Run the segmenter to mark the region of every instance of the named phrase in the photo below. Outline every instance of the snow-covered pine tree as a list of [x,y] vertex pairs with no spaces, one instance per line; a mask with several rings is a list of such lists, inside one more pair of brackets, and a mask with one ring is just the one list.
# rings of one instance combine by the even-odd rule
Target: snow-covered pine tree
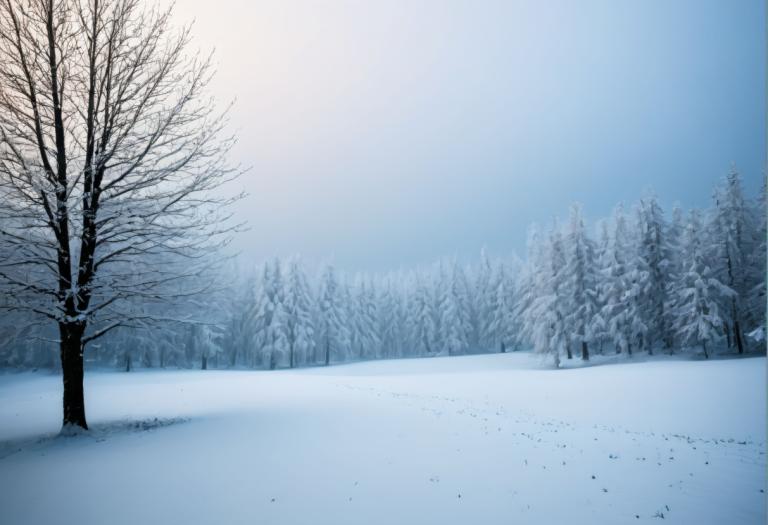
[[439,321],[438,325],[439,353],[445,352],[450,356],[466,354],[469,348],[468,336],[472,332],[467,313],[462,302],[463,285],[462,281],[463,273],[457,262],[450,263],[450,269],[446,270],[444,265],[440,264],[440,278],[438,282],[438,291],[439,295],[438,306]]
[[667,288],[667,292],[665,310],[669,320],[667,325],[670,329],[668,335],[669,351],[670,355],[674,353],[675,347],[679,342],[676,331],[672,326],[675,320],[675,315],[673,311],[673,304],[676,293],[676,288],[683,270],[683,242],[686,225],[683,215],[683,211],[679,204],[675,204],[672,209],[670,221],[667,232],[667,237],[669,248],[669,263],[668,270],[669,280]]
[[606,297],[610,288],[608,285],[611,265],[611,240],[609,232],[608,221],[600,220],[597,224],[598,239],[595,249],[595,285],[597,310],[595,311],[591,321],[590,330],[593,340],[599,353],[603,354],[605,344],[610,341],[610,333],[605,314]]
[[365,278],[361,276],[357,285],[353,287],[350,297],[351,303],[349,311],[349,318],[352,325],[351,330],[354,335],[353,342],[353,351],[359,359],[372,359],[378,354],[381,338],[378,331],[375,290],[372,283],[367,283]]
[[535,352],[553,356],[555,367],[559,367],[562,353],[566,352],[571,357],[565,318],[565,303],[563,293],[563,270],[565,262],[562,244],[562,234],[556,223],[550,232],[546,246],[533,249],[534,257],[532,264],[533,279],[532,292],[533,299],[525,312],[526,332],[530,334]]
[[490,326],[492,319],[492,311],[496,293],[496,285],[494,281],[494,274],[493,265],[487,254],[486,249],[482,247],[480,257],[480,262],[478,266],[474,283],[473,304],[471,315],[471,320],[473,328],[473,335],[468,342],[473,346],[477,346],[484,351],[495,347],[495,343]]
[[729,320],[726,329],[732,336],[739,354],[744,352],[743,329],[743,303],[749,292],[749,256],[754,238],[752,234],[749,212],[743,196],[741,178],[734,169],[715,191],[715,207],[711,223],[712,239],[715,249],[714,271],[718,279],[736,292],[724,307],[729,314]]
[[267,343],[264,352],[268,360],[269,369],[274,369],[285,366],[289,358],[290,348],[288,332],[289,317],[284,305],[280,299],[279,295],[275,295],[275,301],[272,305],[272,316],[266,334]]
[[333,267],[329,265],[325,269],[321,277],[320,290],[318,297],[318,326],[319,346],[324,358],[324,365],[328,365],[334,360],[344,360],[350,343],[350,335],[346,317],[347,312],[343,302],[342,292]]
[[532,344],[533,338],[533,323],[529,321],[532,315],[531,309],[536,297],[537,291],[536,286],[538,273],[541,269],[538,265],[541,261],[541,241],[537,225],[533,224],[527,230],[526,259],[516,277],[516,286],[517,294],[514,306],[514,316],[520,320],[520,329],[516,341],[521,345]]
[[500,261],[496,273],[496,297],[490,325],[490,329],[494,335],[495,340],[498,341],[499,349],[501,353],[505,353],[510,348],[514,349],[518,345],[520,327],[518,321],[515,311],[516,298],[515,298],[513,281],[505,269],[505,265]]
[[670,324],[671,319],[666,307],[668,301],[667,294],[670,287],[671,250],[667,237],[667,228],[662,209],[654,195],[641,199],[638,206],[637,217],[635,270],[638,312],[641,316],[636,324],[640,328],[642,322],[642,329],[638,330],[638,345],[652,354],[654,345],[658,340],[667,348],[671,348],[672,340]]
[[[768,197],[768,174],[763,182],[760,192],[753,205],[753,247],[749,259],[750,274],[748,292],[746,300],[746,318],[749,323],[746,332],[762,334],[764,339],[766,330],[766,276],[767,272],[766,265],[766,242],[767,238],[766,223],[766,201]],[[759,336],[752,338],[760,342]]]
[[613,225],[613,233],[610,246],[605,257],[603,270],[602,294],[604,298],[603,314],[611,340],[617,353],[626,352],[631,355],[631,343],[632,321],[631,316],[635,314],[631,309],[630,296],[630,286],[631,288],[629,260],[632,256],[631,248],[629,243],[626,219],[622,204],[614,210],[612,221]]
[[593,338],[591,330],[595,315],[598,310],[597,295],[597,285],[595,259],[595,242],[588,237],[580,205],[574,204],[571,209],[569,227],[564,241],[565,263],[563,274],[562,292],[565,302],[565,320],[571,341],[580,346],[582,359],[589,360],[588,344]]
[[298,258],[294,257],[289,260],[285,286],[285,308],[287,315],[287,331],[289,347],[289,365],[292,369],[300,363],[305,363],[314,358],[315,342],[315,331],[313,313],[313,297],[303,269]]
[[381,352],[378,357],[385,358],[389,358],[401,356],[402,336],[399,314],[401,307],[399,303],[399,293],[393,287],[391,279],[386,279],[381,286],[381,292],[378,296],[378,331],[381,338],[381,342],[380,346]]
[[462,350],[463,355],[477,348],[477,342],[473,348],[473,338],[477,332],[476,319],[476,314],[473,310],[474,302],[472,298],[473,293],[470,281],[464,268],[454,259],[452,266],[452,290],[456,303],[462,337],[467,346]]
[[673,303],[674,327],[683,344],[695,344],[701,346],[705,357],[709,357],[708,346],[722,334],[724,323],[720,309],[723,297],[728,298],[735,295],[734,291],[720,282],[706,262],[705,246],[701,223],[698,212],[694,209],[690,214],[683,238],[683,269],[676,284]]
[[437,332],[436,317],[434,309],[434,301],[430,291],[422,276],[416,276],[414,287],[409,307],[409,317],[411,328],[411,342],[413,350],[415,356],[433,356],[437,351],[436,345],[437,341]]

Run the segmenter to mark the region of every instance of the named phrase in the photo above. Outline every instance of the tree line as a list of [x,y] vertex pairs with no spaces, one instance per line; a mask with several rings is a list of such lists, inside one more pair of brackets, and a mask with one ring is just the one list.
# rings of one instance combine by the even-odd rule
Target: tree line
[[[765,324],[765,191],[753,200],[744,197],[740,175],[732,173],[715,189],[712,206],[705,210],[673,208],[668,220],[656,197],[646,196],[629,209],[618,205],[610,218],[599,220],[589,229],[578,204],[573,205],[566,223],[555,221],[547,228],[531,226],[526,259],[489,257],[483,251],[477,264],[465,265],[449,258],[422,269],[380,275],[343,273],[329,265],[313,275],[297,257],[265,262],[230,286],[209,295],[188,314],[202,322],[168,324],[150,331],[118,329],[94,347],[87,359],[95,365],[126,368],[164,366],[268,369],[324,365],[370,359],[459,355],[527,349],[550,356],[557,367],[563,358],[588,360],[591,354],[696,351],[707,357],[713,352],[743,353],[760,342]],[[55,366],[55,355],[38,342],[24,338],[2,352],[5,366]]]

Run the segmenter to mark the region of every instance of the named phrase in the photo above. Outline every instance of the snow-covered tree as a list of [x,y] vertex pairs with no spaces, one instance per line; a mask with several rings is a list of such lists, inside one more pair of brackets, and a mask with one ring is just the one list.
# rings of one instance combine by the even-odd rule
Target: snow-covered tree
[[313,312],[314,299],[305,274],[298,259],[294,257],[289,261],[284,294],[284,305],[287,317],[287,331],[289,350],[289,365],[292,369],[301,362],[306,362],[314,358],[315,346],[315,330]]
[[607,251],[603,262],[601,292],[605,302],[602,311],[610,336],[617,353],[626,352],[631,355],[632,331],[632,318],[635,313],[631,300],[631,277],[630,262],[632,254],[623,207],[619,205],[615,210],[613,216],[613,233],[610,246]]
[[190,31],[172,31],[170,11],[154,9],[136,1],[88,2],[64,0],[53,2],[3,2],[0,6],[0,246],[1,307],[44,318],[58,328],[63,380],[63,430],[73,426],[87,428],[83,386],[85,345],[120,327],[154,326],[168,316],[131,316],[130,302],[170,304],[205,290],[227,229],[221,209],[230,201],[216,197],[217,187],[238,174],[226,166],[225,157],[234,140],[221,137],[225,119],[218,113],[206,91],[212,75],[212,60],[189,52]]
[[438,341],[435,307],[433,295],[423,278],[416,277],[415,285],[409,304],[410,341],[415,356],[433,356],[439,351],[437,347]]
[[347,312],[344,306],[342,292],[333,267],[328,265],[323,272],[320,285],[318,311],[318,347],[323,356],[324,364],[328,365],[335,359],[344,359],[350,344],[350,332],[347,322]]
[[379,347],[381,343],[381,339],[378,329],[378,315],[375,291],[372,283],[366,283],[365,278],[360,278],[350,296],[350,306],[348,315],[351,322],[350,328],[352,335],[352,352],[360,359],[367,359],[374,358],[379,352]]
[[593,340],[592,328],[594,317],[598,310],[595,253],[594,242],[588,237],[582,214],[580,205],[573,205],[571,209],[570,223],[564,243],[565,255],[565,266],[563,270],[563,293],[566,303],[566,323],[572,343],[580,344],[582,360],[589,360],[588,344]]
[[491,315],[490,329],[494,338],[498,343],[500,352],[504,353],[510,348],[514,348],[518,345],[521,328],[518,316],[515,311],[516,303],[515,290],[513,280],[506,270],[504,264],[500,262],[496,274],[496,286],[494,306]]
[[701,345],[705,357],[709,357],[708,346],[722,334],[724,322],[720,309],[722,298],[730,298],[736,293],[717,279],[712,269],[707,265],[703,232],[698,212],[692,210],[684,233],[682,262],[683,268],[674,291],[673,309],[674,315],[674,327],[681,341],[685,344]]
[[553,356],[555,366],[559,367],[562,353],[566,353],[570,357],[569,338],[565,319],[566,315],[564,295],[564,275],[565,257],[562,244],[562,235],[559,227],[554,225],[545,244],[541,244],[537,237],[533,237],[533,259],[529,262],[532,266],[532,298],[528,307],[524,312],[525,328],[536,352]]
[[466,305],[467,301],[464,295],[464,274],[457,262],[453,261],[450,265],[450,269],[446,271],[445,266],[441,263],[440,268],[438,312],[439,322],[439,333],[437,338],[439,342],[439,352],[444,352],[450,355],[462,355],[467,353],[472,330]]
[[654,345],[658,339],[668,348],[671,348],[672,340],[670,325],[670,314],[666,311],[667,295],[671,281],[670,273],[671,267],[671,250],[667,236],[667,228],[662,209],[654,195],[640,200],[637,212],[636,248],[634,261],[637,308],[640,319],[637,325],[643,328],[637,331],[638,344],[652,354]]
[[744,351],[743,330],[743,303],[749,292],[750,277],[749,258],[754,238],[751,234],[751,225],[749,211],[743,196],[741,178],[737,172],[732,171],[715,191],[715,207],[711,223],[712,241],[715,247],[714,258],[714,270],[717,278],[736,293],[727,300],[728,304],[723,306],[729,314],[729,320],[726,329],[733,339],[740,355]]

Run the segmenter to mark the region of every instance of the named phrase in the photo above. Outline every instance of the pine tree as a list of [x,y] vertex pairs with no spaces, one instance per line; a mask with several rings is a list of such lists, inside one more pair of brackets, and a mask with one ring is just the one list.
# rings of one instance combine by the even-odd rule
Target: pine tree
[[480,256],[480,262],[477,272],[477,276],[475,282],[472,318],[474,332],[470,340],[470,344],[486,350],[495,347],[495,343],[493,339],[493,335],[490,329],[490,324],[492,317],[492,310],[496,292],[496,284],[494,283],[493,266],[487,254],[485,248],[482,248]]
[[672,344],[669,313],[666,311],[667,295],[670,285],[671,250],[667,237],[666,225],[661,208],[655,197],[651,196],[641,200],[638,209],[637,234],[637,248],[635,262],[637,266],[636,278],[638,309],[643,326],[642,333],[638,338],[639,346],[644,347],[652,354],[654,343],[659,340],[669,349]]
[[546,247],[534,248],[534,259],[532,263],[532,299],[525,313],[526,332],[530,334],[530,338],[536,352],[553,356],[555,367],[559,367],[561,354],[565,351],[571,358],[565,321],[564,279],[563,270],[565,261],[562,244],[562,236],[556,224],[550,233]]
[[466,354],[469,348],[469,335],[472,330],[462,297],[464,292],[463,285],[463,272],[455,261],[451,265],[451,272],[446,272],[443,265],[440,265],[439,297],[439,321],[438,325],[440,346],[441,350],[452,356]]
[[505,353],[510,347],[514,348],[518,340],[518,335],[521,329],[515,311],[515,306],[516,302],[512,280],[507,273],[503,263],[499,263],[497,272],[495,298],[490,327],[494,337],[498,342],[501,353]]
[[683,239],[683,269],[675,290],[674,304],[674,327],[684,344],[700,344],[705,357],[709,357],[708,345],[721,335],[724,324],[719,307],[723,297],[731,297],[736,293],[715,278],[712,269],[707,265],[701,225],[698,212],[694,210],[690,215]]
[[718,279],[736,292],[723,307],[729,312],[729,325],[726,329],[730,331],[740,354],[744,352],[743,333],[743,302],[749,293],[749,256],[754,238],[752,234],[749,213],[743,196],[740,175],[733,170],[726,178],[722,185],[715,190],[715,208],[711,225],[713,241],[716,247],[714,271]]
[[422,279],[417,277],[415,285],[415,289],[410,302],[410,310],[409,317],[411,324],[411,339],[415,355],[420,356],[431,356],[436,354],[437,332],[436,319],[434,308],[433,299],[427,286]]
[[315,345],[315,329],[313,315],[313,302],[312,293],[303,270],[298,259],[294,257],[289,262],[285,290],[285,308],[287,315],[287,331],[289,347],[289,365],[292,369],[300,362],[306,362],[314,355]]
[[579,205],[572,205],[569,229],[564,243],[565,251],[565,266],[563,270],[563,293],[567,305],[565,318],[571,340],[581,346],[582,360],[589,360],[588,344],[593,338],[591,330],[594,317],[598,309],[594,242],[588,237]]
[[606,299],[610,288],[608,285],[610,275],[611,263],[611,242],[607,220],[601,220],[598,224],[599,237],[596,246],[595,259],[596,289],[596,303],[597,309],[594,313],[591,323],[590,330],[594,342],[597,344],[599,353],[603,354],[604,344],[611,339],[607,320],[605,314]]
[[631,355],[632,329],[632,318],[635,314],[630,301],[631,291],[631,272],[628,261],[631,257],[626,220],[622,206],[620,204],[613,213],[613,234],[610,247],[604,261],[602,293],[604,297],[603,316],[607,324],[609,334],[617,353],[626,352]]
[[342,301],[341,291],[333,267],[328,265],[323,272],[319,296],[318,317],[319,346],[324,355],[324,363],[327,367],[335,358],[343,360],[350,343],[350,335],[346,317],[346,310]]

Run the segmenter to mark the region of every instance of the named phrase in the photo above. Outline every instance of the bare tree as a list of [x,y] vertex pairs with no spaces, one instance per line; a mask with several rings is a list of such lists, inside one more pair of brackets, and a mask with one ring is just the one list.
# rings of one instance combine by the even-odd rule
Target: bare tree
[[233,226],[225,209],[235,198],[224,197],[219,187],[242,171],[227,164],[225,157],[235,140],[223,134],[226,111],[218,112],[206,92],[212,73],[211,58],[190,52],[190,28],[171,29],[171,10],[146,9],[139,0],[0,0],[0,263],[1,309],[32,313],[57,325],[64,384],[63,430],[73,425],[87,429],[83,388],[83,353],[86,344],[118,327],[144,325],[172,317],[142,306],[148,303],[165,303],[204,292],[218,249],[226,243]]

